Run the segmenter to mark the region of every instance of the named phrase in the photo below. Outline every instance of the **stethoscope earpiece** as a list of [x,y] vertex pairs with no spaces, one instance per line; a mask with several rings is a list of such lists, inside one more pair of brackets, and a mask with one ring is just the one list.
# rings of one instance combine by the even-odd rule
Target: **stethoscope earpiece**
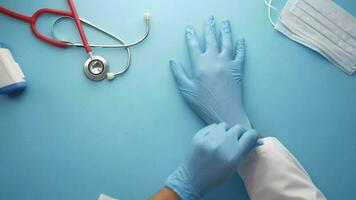
[[116,76],[116,74],[111,72],[110,72],[106,74],[106,77],[108,81],[109,81],[113,80]]

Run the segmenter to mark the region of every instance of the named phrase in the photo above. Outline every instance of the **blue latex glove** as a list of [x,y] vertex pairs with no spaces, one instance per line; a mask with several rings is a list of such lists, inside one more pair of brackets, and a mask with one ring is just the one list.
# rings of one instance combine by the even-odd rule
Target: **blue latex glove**
[[230,127],[238,123],[247,128],[251,128],[251,126],[242,103],[241,85],[242,81],[242,68],[244,63],[245,49],[245,43],[243,39],[238,41],[235,46],[233,45],[230,22],[226,20],[222,22],[221,29],[221,41],[218,42],[215,31],[215,22],[214,17],[210,17],[206,24],[205,33],[205,40],[206,44],[205,51],[202,50],[199,44],[196,33],[191,25],[186,28],[186,41],[189,49],[194,75],[192,79],[188,78],[182,67],[174,61],[170,60],[170,65],[177,83],[179,90],[184,98],[192,108],[203,120],[209,124],[213,123],[226,122]]
[[250,129],[248,130],[239,125],[237,125],[228,130],[225,122],[217,125],[213,124],[200,130],[193,138],[192,149],[188,157],[173,174],[169,176],[166,182],[166,186],[170,188],[184,200],[193,200],[202,198],[206,193],[230,177],[236,170],[240,162],[253,147],[256,143],[257,139],[257,134],[255,130]]

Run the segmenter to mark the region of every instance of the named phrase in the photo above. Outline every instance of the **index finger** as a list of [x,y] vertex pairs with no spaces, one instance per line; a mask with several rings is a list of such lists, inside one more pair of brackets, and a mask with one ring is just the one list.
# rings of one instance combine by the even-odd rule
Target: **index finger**
[[239,142],[238,142],[240,147],[241,155],[246,156],[249,151],[253,148],[257,141],[258,137],[257,131],[251,129],[243,133],[241,137],[239,138]]

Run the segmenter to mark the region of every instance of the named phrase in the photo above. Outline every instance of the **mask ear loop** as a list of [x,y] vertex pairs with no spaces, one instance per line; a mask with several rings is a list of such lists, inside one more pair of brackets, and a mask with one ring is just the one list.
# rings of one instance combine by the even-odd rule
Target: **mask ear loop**
[[272,1],[274,0],[264,0],[265,3],[268,8],[268,17],[270,22],[273,26],[274,28],[276,25],[276,23],[272,20],[271,9],[276,10],[278,10],[272,5]]

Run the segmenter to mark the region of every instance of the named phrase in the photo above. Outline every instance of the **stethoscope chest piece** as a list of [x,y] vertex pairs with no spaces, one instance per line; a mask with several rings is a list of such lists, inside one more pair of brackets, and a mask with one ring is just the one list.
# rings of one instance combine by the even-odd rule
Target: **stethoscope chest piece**
[[84,64],[84,72],[86,76],[90,79],[95,81],[99,81],[105,79],[107,75],[109,69],[109,65],[107,61],[103,57],[99,56],[91,56],[93,57],[89,57]]

